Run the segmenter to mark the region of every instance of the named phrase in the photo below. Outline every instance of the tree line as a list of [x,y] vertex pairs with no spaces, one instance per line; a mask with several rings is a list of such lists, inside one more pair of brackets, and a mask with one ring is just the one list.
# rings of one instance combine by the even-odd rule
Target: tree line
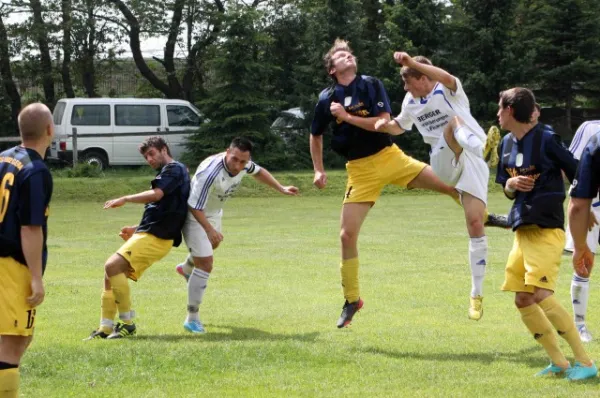
[[[222,148],[232,136],[246,135],[258,144],[257,158],[273,168],[310,167],[306,134],[318,93],[331,83],[322,65],[322,56],[337,37],[349,40],[358,59],[359,73],[378,77],[383,81],[393,104],[393,111],[398,112],[404,95],[403,86],[392,57],[393,51],[402,50],[412,55],[423,55],[460,78],[470,100],[472,112],[485,129],[494,123],[499,90],[518,85],[532,88],[542,106],[564,109],[565,124],[570,128],[572,109],[600,107],[600,8],[594,0],[162,0],[14,0],[0,5],[0,122],[0,131],[12,135],[16,130],[16,116],[23,104],[39,99],[51,107],[62,97],[98,97],[98,81],[111,78],[109,70],[126,56],[144,79],[143,96],[187,99],[195,104],[208,118],[190,143],[190,156],[196,158]],[[273,132],[269,127],[280,111],[299,106],[306,115],[303,121],[303,134],[283,136]],[[398,137],[399,144],[415,157],[426,158],[427,150],[416,133]],[[140,42],[149,37],[164,37],[162,57],[144,57]],[[42,87],[43,95],[23,96],[18,87],[24,82]],[[341,159],[326,153],[330,165],[341,165]]]

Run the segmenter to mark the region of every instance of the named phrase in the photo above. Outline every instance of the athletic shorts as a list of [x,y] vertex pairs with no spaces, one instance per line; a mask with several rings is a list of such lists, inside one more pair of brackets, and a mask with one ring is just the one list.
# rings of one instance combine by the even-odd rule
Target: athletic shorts
[[440,179],[447,184],[454,187],[461,192],[465,192],[479,199],[487,206],[487,199],[489,175],[489,168],[483,157],[480,157],[467,150],[463,149],[457,161],[455,153],[451,149],[446,142],[445,138],[442,136],[435,147],[433,147],[430,156],[430,163],[433,170]]
[[501,289],[505,291],[533,293],[535,287],[554,291],[556,285],[565,239],[565,232],[559,228],[543,228],[533,225],[519,227],[516,231],[513,246],[508,258],[505,271],[505,280]]
[[130,270],[126,276],[136,282],[148,268],[153,264],[159,261],[168,254],[173,244],[173,240],[169,240],[161,239],[149,233],[142,232],[136,233],[118,249],[117,254],[121,255],[124,259],[128,261],[130,265]]
[[364,158],[348,161],[346,165],[348,176],[346,191],[343,203],[376,202],[380,195],[381,191],[386,185],[391,184],[405,187],[420,174],[427,164],[419,161],[410,157],[394,144],[381,150],[377,153]]
[[26,299],[31,295],[31,275],[28,267],[18,262],[11,257],[0,257],[0,335],[32,336],[34,330],[36,310],[28,304]]
[[[591,252],[595,254],[599,243],[600,231],[600,226],[595,224],[591,231],[588,231],[587,236],[587,244]],[[574,247],[574,243],[569,229],[567,227],[566,236],[566,240],[565,249],[573,253]],[[592,201],[592,206],[596,205],[596,207],[592,207],[592,209],[597,221],[600,222],[600,202],[597,197]]]
[[[214,250],[203,227],[199,224],[189,211],[183,229],[183,236],[190,253],[194,257],[209,257],[213,255]],[[207,219],[212,226],[219,232],[221,232],[221,212],[217,215],[212,216],[208,215]]]

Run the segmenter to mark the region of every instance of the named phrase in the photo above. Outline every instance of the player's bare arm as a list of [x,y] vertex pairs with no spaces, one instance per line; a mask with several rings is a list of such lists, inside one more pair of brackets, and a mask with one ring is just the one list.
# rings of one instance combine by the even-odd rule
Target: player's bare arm
[[568,209],[568,223],[571,234],[573,238],[574,245],[572,262],[574,268],[578,275],[585,277],[589,277],[593,266],[594,256],[587,244],[587,234],[590,223],[590,209],[592,200],[585,198],[577,198],[571,197]]
[[139,193],[133,195],[129,195],[107,201],[104,206],[104,209],[121,207],[127,203],[137,203],[144,204],[154,202],[161,200],[165,193],[159,188],[154,188],[156,189],[149,190]]
[[456,78],[452,75],[443,69],[438,67],[417,62],[405,52],[394,52],[394,61],[399,64],[416,70],[427,76],[432,80],[438,81],[452,91],[456,91],[457,87]]
[[27,265],[31,275],[31,295],[27,299],[28,304],[35,308],[43,302],[45,294],[42,278],[42,267],[43,235],[42,226],[21,226],[21,238],[23,254],[25,258]]
[[259,169],[261,170],[253,177],[262,183],[269,186],[279,192],[286,195],[290,195],[294,196],[298,194],[299,192],[298,188],[294,186],[282,186],[272,175],[269,171],[264,168]]
[[405,130],[401,128],[395,120],[390,120],[383,118],[376,120],[375,127],[376,132],[384,132],[395,136],[403,134]]
[[375,125],[376,122],[381,119],[386,119],[389,121],[391,117],[389,113],[385,112],[380,113],[378,116],[372,117],[362,117],[353,115],[347,112],[344,107],[340,103],[332,102],[330,106],[330,110],[333,116],[342,121],[363,129],[368,131],[377,132]]
[[137,228],[137,224],[136,226],[125,226],[121,228],[119,235],[124,241],[126,241],[132,237],[135,232]]
[[205,231],[210,242],[214,249],[222,242],[224,238],[222,234],[215,229],[210,223],[207,218],[203,210],[198,209],[188,206],[189,209],[196,220],[202,227]]
[[526,176],[517,176],[508,179],[505,184],[504,191],[505,195],[511,199],[515,199],[517,191],[522,192],[530,192],[534,187],[535,182],[532,177]]
[[323,160],[323,136],[321,135],[316,136],[311,134],[310,137],[310,149],[311,157],[313,162],[313,166],[315,173],[313,183],[317,188],[321,189],[325,188],[327,181],[327,176],[324,169]]

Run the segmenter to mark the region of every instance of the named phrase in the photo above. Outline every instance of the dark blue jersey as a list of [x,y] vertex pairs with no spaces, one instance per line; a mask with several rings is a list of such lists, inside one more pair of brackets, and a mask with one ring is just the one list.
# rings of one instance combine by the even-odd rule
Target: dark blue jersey
[[49,212],[49,204],[51,199],[53,187],[52,177],[41,156],[34,150],[19,146],[17,146],[0,153],[0,257],[11,257],[20,263],[27,265],[23,252],[21,241],[21,226],[41,226],[43,233],[42,272],[45,271],[47,256],[47,220]]
[[375,117],[384,112],[392,114],[388,96],[381,81],[373,77],[357,75],[350,85],[346,86],[338,84],[324,90],[320,93],[313,120],[311,130],[312,135],[322,135],[330,124],[332,125],[333,135],[331,143],[332,149],[349,160],[362,158],[376,153],[388,146],[392,145],[392,140],[390,134],[370,132],[340,120],[336,120],[330,111],[330,106],[333,101],[342,104],[348,113],[361,117]]
[[575,178],[571,187],[570,196],[576,198],[594,199],[598,195],[600,187],[600,131],[590,138],[581,155]]
[[512,133],[507,134],[503,139],[499,148],[499,161],[497,171],[496,182],[504,187],[509,178],[517,176],[529,176],[535,180],[533,191],[527,192],[517,191],[509,216],[509,220],[514,230],[523,225],[537,225],[543,228],[564,228],[564,213],[563,204],[565,197],[564,183],[561,169],[570,181],[573,180],[577,166],[577,161],[563,144],[560,138],[549,126],[538,123],[521,140],[517,140]]
[[163,167],[151,183],[152,189],[160,188],[164,194],[161,200],[146,204],[142,219],[135,232],[148,232],[161,239],[174,240],[174,246],[178,246],[181,242],[181,231],[188,211],[187,202],[190,190],[190,178],[186,167],[179,162],[173,161]]

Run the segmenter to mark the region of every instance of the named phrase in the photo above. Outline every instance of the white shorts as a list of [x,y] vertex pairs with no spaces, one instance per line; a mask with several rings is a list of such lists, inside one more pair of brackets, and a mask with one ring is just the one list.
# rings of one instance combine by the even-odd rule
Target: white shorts
[[[597,250],[598,245],[598,241],[600,234],[600,226],[596,225],[588,232],[587,237],[587,244],[591,252],[595,254]],[[568,227],[567,226],[566,231],[566,239],[565,250],[572,252],[574,249],[574,244],[572,236]],[[592,207],[596,220],[600,221],[600,206],[596,207]],[[598,196],[592,201],[592,204],[600,204]]]
[[458,162],[454,153],[450,148],[442,135],[435,147],[433,147],[430,156],[430,164],[433,170],[440,179],[447,184],[455,187],[458,191],[468,193],[479,199],[487,205],[487,198],[489,174],[489,167],[482,157],[476,155],[464,149],[459,157]]
[[[194,257],[209,257],[213,255],[213,250],[212,245],[203,227],[196,220],[189,211],[182,231],[183,233],[183,237],[191,255]],[[207,218],[210,224],[219,232],[221,232],[221,213],[214,215],[207,215]]]

